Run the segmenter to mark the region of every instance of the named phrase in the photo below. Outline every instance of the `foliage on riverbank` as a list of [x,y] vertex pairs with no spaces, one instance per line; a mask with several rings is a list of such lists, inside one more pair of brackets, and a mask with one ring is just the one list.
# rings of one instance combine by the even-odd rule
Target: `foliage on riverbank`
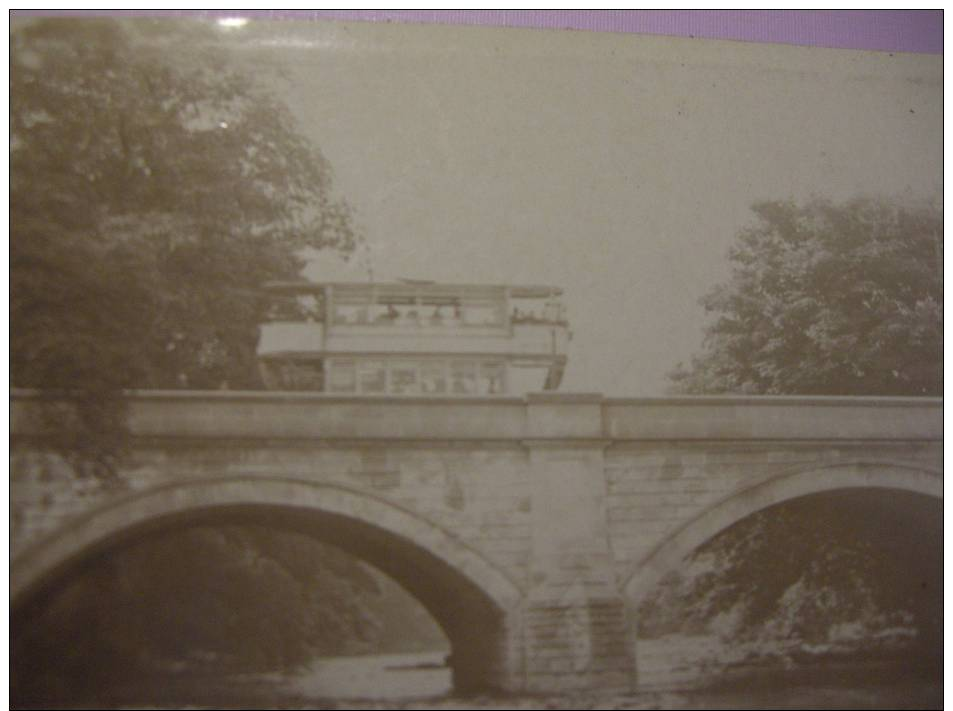
[[324,545],[308,535],[265,525],[234,524],[186,528],[139,541],[94,561],[39,603],[37,608],[14,617],[11,657],[12,694],[46,699],[93,693],[127,683],[194,684],[196,679],[212,679],[243,673],[287,672],[303,667],[316,656],[398,651],[444,644],[442,634],[420,605],[392,581],[338,549]]
[[672,635],[693,635],[721,641],[707,655],[717,664],[744,660],[797,667],[818,658],[863,654],[883,658],[913,656],[926,665],[938,666],[941,650],[942,591],[940,541],[932,536],[915,534],[921,525],[925,531],[940,530],[940,503],[912,495],[846,491],[804,498],[762,511],[722,533],[697,550],[679,571],[669,576],[644,602],[639,613],[639,638],[656,639]]

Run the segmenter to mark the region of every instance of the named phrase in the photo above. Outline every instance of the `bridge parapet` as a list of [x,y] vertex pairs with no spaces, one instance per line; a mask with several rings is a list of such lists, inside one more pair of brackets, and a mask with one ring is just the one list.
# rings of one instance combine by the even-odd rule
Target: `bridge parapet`
[[607,399],[602,403],[607,437],[614,440],[903,440],[942,440],[942,400],[937,398],[778,396],[693,396],[687,397],[632,399]]
[[853,486],[887,487],[939,496],[941,488],[942,400],[917,398],[701,397],[610,399],[597,394],[541,393],[523,397],[344,397],[314,393],[150,391],[128,393],[132,451],[122,470],[130,485],[126,493],[96,490],[94,483],[74,479],[65,464],[45,452],[41,411],[47,401],[40,392],[14,391],[11,406],[12,576],[24,590],[56,567],[61,550],[73,550],[82,530],[95,542],[113,519],[135,525],[152,502],[170,500],[176,512],[210,508],[227,492],[231,503],[254,506],[289,487],[308,494],[278,499],[291,505],[311,497],[314,511],[339,515],[331,504],[346,496],[357,510],[391,511],[405,533],[391,531],[409,550],[426,549],[484,592],[504,617],[492,645],[500,685],[519,690],[628,686],[635,680],[632,598],[687,551],[740,517],[789,497]]
[[[499,397],[344,397],[315,393],[224,391],[136,391],[128,393],[131,432],[140,437],[319,439],[387,439],[491,441],[510,440],[575,439],[621,441],[638,440],[942,440],[942,400],[937,398],[709,396],[614,399],[586,393],[538,393],[521,398]],[[42,431],[35,414],[43,399],[42,394],[34,391],[13,391],[11,419],[13,437],[35,435]]]

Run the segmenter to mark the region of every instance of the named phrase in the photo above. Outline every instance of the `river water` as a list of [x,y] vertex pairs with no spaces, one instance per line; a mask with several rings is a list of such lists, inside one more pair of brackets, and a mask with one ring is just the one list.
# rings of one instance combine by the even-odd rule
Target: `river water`
[[[439,697],[452,693],[451,673],[444,663],[448,649],[415,653],[318,658],[309,668],[292,677],[272,678],[291,694],[311,698],[355,699],[382,698],[400,700]],[[672,637],[660,640],[640,641],[637,652],[640,687],[652,690],[674,690],[693,687],[711,680],[717,672],[710,662],[717,654],[726,662],[733,660],[724,657],[708,637]]]
[[[443,664],[447,651],[319,659],[304,672],[281,683],[291,697],[310,700],[308,705],[335,708],[477,709],[596,708],[633,709],[772,708],[813,708],[836,709],[865,708],[942,708],[942,686],[939,680],[925,680],[848,665],[825,669],[820,675],[750,675],[725,682],[722,664],[708,664],[714,650],[707,638],[684,637],[639,642],[641,692],[633,694],[592,693],[545,696],[490,696],[461,698],[453,696],[449,669]],[[710,685],[722,678],[719,686]]]
[[307,670],[285,681],[289,691],[307,698],[357,699],[383,698],[396,700],[445,696],[452,692],[451,670],[444,664],[448,650],[419,653],[320,658]]
[[444,664],[447,651],[323,658],[293,676],[257,676],[210,680],[181,680],[180,684],[165,682],[150,689],[138,688],[95,699],[95,703],[68,704],[71,709],[80,706],[120,708],[188,708],[381,709],[726,709],[734,708],[815,709],[907,709],[942,708],[942,681],[895,669],[846,664],[809,670],[753,670],[740,676],[727,675],[723,666],[698,662],[713,655],[702,637],[639,642],[641,688],[638,693],[589,692],[554,695],[489,695],[462,697],[453,694],[450,671]]

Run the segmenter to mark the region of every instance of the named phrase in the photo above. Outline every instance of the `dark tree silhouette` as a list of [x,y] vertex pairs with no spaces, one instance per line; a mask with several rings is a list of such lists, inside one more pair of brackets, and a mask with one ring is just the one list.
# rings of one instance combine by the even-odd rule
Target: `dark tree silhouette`
[[765,509],[735,524],[705,543],[647,597],[639,614],[640,634],[649,638],[675,633],[720,635],[729,644],[749,642],[765,656],[784,654],[856,654],[907,661],[925,674],[937,674],[942,647],[942,538],[930,532],[940,529],[943,507],[939,500],[904,492],[844,490],[799,498]]
[[15,24],[11,36],[11,378],[13,386],[45,389],[72,406],[50,411],[51,429],[60,450],[70,455],[81,473],[110,474],[123,439],[120,391],[124,388],[209,388],[258,386],[253,362],[257,327],[265,307],[255,289],[264,280],[297,276],[303,248],[352,250],[355,238],[347,205],[332,196],[330,165],[298,131],[286,106],[251,76],[237,70],[212,23],[150,20],[44,19]]
[[180,684],[187,695],[217,679],[234,679],[237,674],[272,672],[291,673],[318,655],[340,655],[373,651],[379,645],[388,615],[409,616],[407,597],[383,596],[378,577],[345,552],[320,543],[309,535],[266,524],[244,522],[182,527],[153,534],[89,560],[13,617],[11,664],[14,697],[30,704],[87,701],[102,693],[140,690],[148,698],[151,688]]

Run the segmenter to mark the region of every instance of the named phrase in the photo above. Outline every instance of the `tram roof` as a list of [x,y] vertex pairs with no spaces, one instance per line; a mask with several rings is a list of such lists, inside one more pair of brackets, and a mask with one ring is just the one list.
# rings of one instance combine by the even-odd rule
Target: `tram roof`
[[314,282],[303,280],[293,281],[271,281],[263,284],[263,288],[269,291],[285,294],[323,293],[327,287],[351,294],[363,292],[393,295],[401,294],[464,295],[504,295],[508,292],[511,298],[543,298],[562,295],[563,291],[560,287],[541,285],[501,285],[440,283],[425,281],[371,282]]

